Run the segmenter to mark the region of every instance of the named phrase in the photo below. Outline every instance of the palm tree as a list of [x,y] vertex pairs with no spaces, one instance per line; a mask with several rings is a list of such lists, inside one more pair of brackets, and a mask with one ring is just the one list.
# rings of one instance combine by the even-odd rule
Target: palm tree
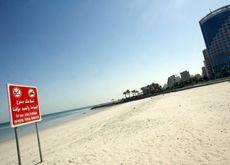
[[128,94],[130,98],[130,92],[129,88],[126,92],[126,94]]
[[124,93],[123,91],[123,96],[124,94],[126,99],[127,98],[126,94],[127,94],[126,90]]
[[135,90],[135,94],[137,95],[139,91]]
[[135,96],[136,90],[132,90],[131,93],[132,91],[133,96]]

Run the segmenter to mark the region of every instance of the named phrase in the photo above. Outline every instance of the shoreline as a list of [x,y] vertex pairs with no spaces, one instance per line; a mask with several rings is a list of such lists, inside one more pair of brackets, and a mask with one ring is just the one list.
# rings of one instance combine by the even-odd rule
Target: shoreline
[[[86,108],[78,111],[80,111],[80,112],[72,110],[50,114],[48,116],[49,117],[42,120],[43,121],[38,122],[39,130],[42,131],[49,129],[52,129],[59,126],[60,125],[64,123],[62,122],[66,123],[84,118],[104,110],[106,109],[104,109],[90,110],[90,108]],[[5,125],[0,131],[2,134],[2,136],[0,138],[0,144],[8,141],[15,140],[13,129],[10,125],[9,121],[5,123],[2,123]],[[31,124],[18,127],[19,133],[21,137],[28,136],[34,133],[34,123]],[[53,118],[52,115],[57,115],[55,114],[60,114],[65,116],[58,116]],[[67,114],[67,113],[70,112],[75,112],[77,113]],[[68,121],[67,122],[68,119],[72,119]],[[47,115],[45,116],[46,118],[47,116]],[[50,117],[51,115],[51,118],[48,118]]]

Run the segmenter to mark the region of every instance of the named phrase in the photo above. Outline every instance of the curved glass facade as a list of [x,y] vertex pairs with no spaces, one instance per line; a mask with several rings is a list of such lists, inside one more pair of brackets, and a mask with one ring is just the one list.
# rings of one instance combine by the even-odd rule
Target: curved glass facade
[[228,72],[230,71],[230,5],[223,7],[212,12],[205,17],[200,21],[200,24],[203,35],[207,49],[209,58],[210,59],[208,62],[205,60],[206,63],[212,67],[212,71],[215,75],[217,77],[221,77],[221,74],[224,70]]

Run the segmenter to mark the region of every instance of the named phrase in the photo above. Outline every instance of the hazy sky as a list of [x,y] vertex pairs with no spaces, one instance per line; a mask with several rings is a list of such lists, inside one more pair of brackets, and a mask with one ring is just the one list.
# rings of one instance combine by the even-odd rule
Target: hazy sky
[[9,121],[9,113],[6,92],[6,83],[13,83],[38,86],[42,113],[50,113],[103,102],[122,97],[122,92],[127,89],[139,89],[143,86],[155,82],[163,84],[167,81],[167,77],[173,74],[177,74],[181,71],[188,70],[193,74],[201,72],[203,61],[202,51],[205,47],[199,24],[200,19],[209,13],[209,9],[213,10],[230,3],[228,0],[106,0],[0,0],[0,106],[0,122]]

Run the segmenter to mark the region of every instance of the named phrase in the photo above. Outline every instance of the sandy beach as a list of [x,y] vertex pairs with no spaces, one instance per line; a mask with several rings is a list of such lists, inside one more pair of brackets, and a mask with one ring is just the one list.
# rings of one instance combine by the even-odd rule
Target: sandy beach
[[[166,165],[177,164],[202,164],[225,165],[230,164],[230,81],[222,83],[176,92],[114,106],[106,108],[106,110],[77,120],[68,122],[50,129],[45,130],[40,132],[40,135],[44,161],[41,165],[51,165],[100,164],[112,165],[141,164],[162,164]],[[39,162],[39,158],[36,138],[35,134],[20,137],[21,154],[23,165],[26,164],[30,165]],[[17,158],[15,140],[11,140],[0,144],[0,165],[6,165],[17,164]]]

